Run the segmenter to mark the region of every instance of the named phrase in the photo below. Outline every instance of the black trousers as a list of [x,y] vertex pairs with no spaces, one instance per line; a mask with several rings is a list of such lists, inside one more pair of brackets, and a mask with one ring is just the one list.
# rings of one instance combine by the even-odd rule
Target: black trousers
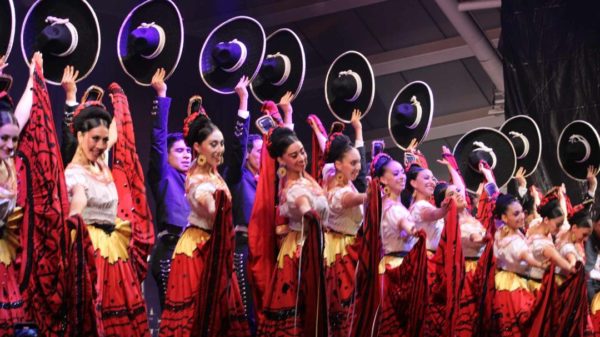
[[252,336],[255,336],[256,332],[256,325],[254,308],[252,295],[248,275],[248,260],[249,256],[248,239],[247,233],[241,232],[237,232],[235,236],[234,266],[241,294],[246,316],[251,330]]

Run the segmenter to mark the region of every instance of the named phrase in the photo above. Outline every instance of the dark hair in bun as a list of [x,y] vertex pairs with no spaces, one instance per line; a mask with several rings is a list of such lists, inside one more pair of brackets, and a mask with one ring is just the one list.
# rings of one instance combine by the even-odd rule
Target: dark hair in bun
[[407,172],[406,173],[406,185],[405,189],[407,192],[412,194],[414,191],[414,189],[410,183],[411,181],[416,179],[419,173],[425,170],[424,168],[417,164],[411,164]]
[[286,127],[277,127],[271,131],[268,140],[268,144],[267,148],[270,156],[274,159],[282,156],[290,145],[299,140],[297,136],[294,131]]
[[345,154],[349,151],[353,149],[351,142],[348,136],[340,133],[333,133],[329,138],[326,146],[325,155],[325,163],[332,163],[339,160],[342,160]]
[[593,224],[592,219],[587,209],[584,209],[574,214],[568,219],[569,223],[573,226],[573,225],[579,228],[593,228]]
[[0,92],[0,127],[9,124],[18,125],[18,121],[14,115],[14,105],[12,100],[10,96],[5,92]]
[[187,145],[191,147],[196,143],[201,143],[216,130],[218,130],[218,127],[212,123],[208,116],[203,113],[198,113],[193,120],[190,121],[186,120],[186,126],[184,129],[184,139]]
[[83,108],[78,114],[73,117],[73,132],[75,136],[79,132],[87,132],[97,127],[102,126],[109,127],[112,121],[112,116],[107,110],[100,106],[94,105]]
[[434,200],[436,207],[440,208],[442,203],[446,197],[446,193],[447,189],[450,185],[448,183],[444,182],[439,182],[435,187],[433,197],[434,195]]
[[374,178],[378,178],[384,175],[385,169],[386,166],[394,160],[388,155],[384,153],[380,153],[374,158],[372,163],[371,166],[371,176]]
[[504,194],[500,193],[497,198],[496,203],[496,205],[494,211],[494,216],[498,219],[500,219],[502,215],[506,213],[507,210],[510,205],[516,202],[518,203],[519,202],[517,198],[510,194]]
[[553,199],[540,206],[538,209],[539,214],[543,217],[541,218],[555,219],[560,217],[564,215],[560,207],[560,205],[558,199]]

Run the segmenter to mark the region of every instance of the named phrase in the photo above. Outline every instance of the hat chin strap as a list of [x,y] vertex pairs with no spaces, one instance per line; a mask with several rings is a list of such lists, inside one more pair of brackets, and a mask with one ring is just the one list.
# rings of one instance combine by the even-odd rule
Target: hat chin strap
[[517,159],[523,159],[528,153],[530,149],[530,144],[527,138],[521,133],[514,131],[510,131],[509,134],[513,138],[520,138],[524,145],[524,148],[522,152],[518,157],[517,155]]
[[410,129],[414,129],[420,124],[422,117],[422,108],[420,102],[417,100],[416,96],[412,96],[411,99],[411,104],[415,107],[416,111],[416,116],[415,121],[410,125],[406,127]]
[[142,23],[137,27],[140,28],[152,28],[156,29],[159,34],[159,42],[156,48],[153,52],[148,55],[144,55],[142,54],[141,56],[146,59],[153,59],[159,56],[163,50],[166,42],[166,37],[164,29],[159,25],[158,25],[154,22],[150,22],[152,23]]
[[492,159],[492,163],[490,166],[492,170],[495,169],[497,162],[497,158],[492,148],[488,147],[482,142],[478,141],[474,141],[473,144],[476,148],[472,149],[472,152],[481,151],[487,152],[491,157]]
[[240,47],[241,51],[241,54],[239,60],[232,67],[228,68],[221,68],[226,72],[230,72],[228,73],[234,72],[239,69],[243,65],[246,60],[247,56],[247,49],[245,45],[240,41],[236,39],[233,40],[229,42],[232,43],[236,44]]
[[356,101],[362,92],[362,81],[360,75],[356,73],[351,70],[346,70],[348,71],[340,71],[338,77],[340,77],[346,75],[351,76],[355,79],[356,83],[356,90],[354,94],[351,98],[345,100],[351,102],[352,102]]
[[71,35],[71,43],[69,47],[65,52],[56,54],[54,52],[53,55],[60,57],[64,57],[69,55],[74,52],[78,45],[78,33],[76,27],[71,23],[70,23],[69,19],[62,18],[58,18],[53,16],[48,16],[44,22],[49,23],[53,26],[59,24],[65,25],[65,26],[69,31]]
[[572,143],[580,142],[585,148],[585,154],[583,158],[575,162],[580,163],[584,162],[589,159],[589,158],[591,154],[591,147],[589,143],[586,138],[578,134],[574,134],[569,137],[569,142]]
[[267,55],[266,59],[267,58],[274,58],[279,57],[283,60],[284,64],[284,72],[282,76],[278,81],[274,82],[271,83],[276,86],[280,86],[284,83],[286,82],[289,77],[291,70],[291,62],[288,56],[284,54],[278,52],[275,54],[271,55]]

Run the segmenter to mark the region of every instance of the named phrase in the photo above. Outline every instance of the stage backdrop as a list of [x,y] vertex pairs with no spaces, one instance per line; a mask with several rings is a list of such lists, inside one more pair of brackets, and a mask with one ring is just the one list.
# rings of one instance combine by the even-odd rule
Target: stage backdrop
[[543,147],[542,161],[536,172],[529,180],[544,189],[565,182],[572,198],[579,201],[585,186],[572,180],[562,172],[557,160],[556,150],[558,138],[563,128],[570,122],[577,119],[588,121],[598,129],[600,122],[600,2],[592,0],[503,0],[501,13],[502,33],[499,48],[504,60],[505,96],[506,117],[522,114],[530,115],[538,124],[541,131]]

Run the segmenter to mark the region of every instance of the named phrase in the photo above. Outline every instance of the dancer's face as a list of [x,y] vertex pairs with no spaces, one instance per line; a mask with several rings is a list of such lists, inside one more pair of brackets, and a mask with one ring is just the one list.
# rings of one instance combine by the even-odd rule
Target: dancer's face
[[5,160],[13,156],[17,146],[19,137],[19,128],[17,125],[8,123],[0,127],[0,159]]
[[342,174],[347,181],[354,181],[357,177],[361,169],[361,164],[360,155],[357,149],[353,147],[344,154],[340,160],[335,161],[335,167],[337,172]]
[[223,135],[220,130],[216,129],[200,144],[195,142],[194,149],[199,155],[203,155],[206,159],[206,164],[216,169],[219,165],[223,163],[224,154],[225,148],[224,139]]
[[428,169],[424,169],[418,173],[416,178],[410,182],[415,191],[421,194],[427,198],[432,196],[434,191],[436,183],[433,176],[432,172]]
[[455,185],[448,185],[448,186],[445,193],[445,197],[448,198],[452,198],[454,199],[456,203],[457,209],[464,209],[467,205],[466,201],[463,194],[463,191]]
[[393,194],[399,195],[405,187],[406,179],[405,171],[400,163],[394,160],[385,166],[384,173],[381,178],[381,183],[388,187]]
[[514,229],[522,228],[524,225],[524,220],[525,216],[521,204],[516,201],[510,204],[502,216],[502,221],[508,226]]
[[168,162],[170,166],[183,173],[187,172],[190,166],[191,162],[191,148],[187,146],[184,140],[182,139],[173,142],[168,152]]
[[254,140],[253,143],[251,151],[248,152],[247,159],[247,164],[252,171],[258,172],[258,171],[260,167],[261,156],[261,152],[263,144],[263,140],[259,138]]
[[79,131],[77,134],[79,146],[85,157],[89,162],[95,162],[100,159],[108,147],[109,135],[109,129],[104,125],[100,125],[94,128],[93,128],[86,132]]
[[301,142],[300,141],[296,141],[287,147],[285,154],[278,158],[279,163],[285,165],[286,169],[298,173],[302,173],[305,169],[307,162],[307,155]]

